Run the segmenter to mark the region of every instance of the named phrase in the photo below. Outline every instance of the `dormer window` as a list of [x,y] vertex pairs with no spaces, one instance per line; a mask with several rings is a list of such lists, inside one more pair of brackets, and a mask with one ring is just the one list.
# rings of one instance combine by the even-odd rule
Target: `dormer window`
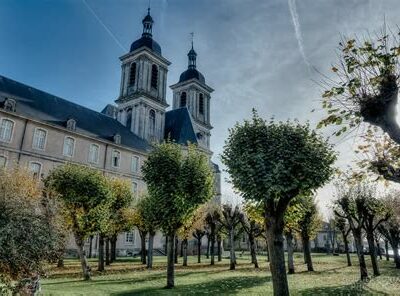
[[114,142],[114,143],[119,144],[121,144],[121,135],[119,134],[115,134],[113,138]]
[[15,112],[16,110],[16,101],[14,99],[6,98],[5,102],[4,103],[4,108],[6,111]]
[[66,125],[67,129],[74,131],[76,130],[76,121],[73,119],[69,119],[68,121],[67,119],[67,123]]

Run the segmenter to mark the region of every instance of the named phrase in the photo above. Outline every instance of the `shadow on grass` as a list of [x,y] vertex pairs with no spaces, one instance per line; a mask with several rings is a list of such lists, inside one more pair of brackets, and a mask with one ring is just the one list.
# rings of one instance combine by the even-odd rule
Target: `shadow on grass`
[[304,296],[325,295],[334,295],[338,296],[342,295],[351,296],[365,295],[369,296],[384,295],[389,295],[389,294],[382,292],[374,290],[368,287],[362,282],[359,281],[349,285],[345,285],[328,287],[315,287],[299,291],[298,295]]
[[233,295],[238,294],[244,290],[251,288],[255,286],[259,286],[271,281],[271,277],[245,276],[235,276],[237,277],[232,277],[188,285],[178,285],[173,289],[167,289],[159,287],[152,287],[137,289],[121,292],[110,294],[116,296],[143,295],[197,295]]

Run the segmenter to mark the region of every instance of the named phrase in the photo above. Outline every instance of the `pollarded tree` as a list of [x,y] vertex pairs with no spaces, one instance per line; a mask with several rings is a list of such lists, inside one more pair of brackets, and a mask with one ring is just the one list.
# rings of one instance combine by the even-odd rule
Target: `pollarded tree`
[[66,218],[68,226],[74,235],[76,245],[81,263],[84,279],[89,280],[91,276],[89,267],[84,249],[83,249],[85,241],[89,236],[103,230],[107,225],[110,207],[113,197],[111,193],[106,179],[101,172],[88,167],[70,164],[66,164],[53,169],[45,180],[45,184],[48,189],[53,190],[58,193],[59,197],[64,204],[64,214]]
[[[58,260],[59,250],[63,250],[64,236],[62,224],[63,220],[59,218],[58,208],[47,202],[42,195],[42,187],[39,180],[33,178],[31,173],[24,168],[16,167],[12,169],[0,169],[0,295],[32,295],[38,293],[40,275],[43,270],[44,262]],[[29,292],[26,284],[30,284]]]
[[263,222],[259,220],[257,215],[253,214],[258,210],[252,204],[246,203],[243,208],[243,212],[241,221],[242,227],[248,236],[250,247],[251,261],[254,265],[255,268],[259,268],[256,251],[256,238],[262,235],[264,231]]
[[301,195],[298,197],[298,203],[301,209],[302,213],[298,222],[298,231],[301,238],[304,252],[304,256],[308,271],[314,271],[311,254],[310,245],[310,241],[320,228],[321,226],[322,220],[319,214],[315,199],[312,195]]
[[[383,202],[386,208],[393,210],[389,219],[378,226],[378,230],[384,237],[386,241],[390,243],[394,253],[394,259],[396,266],[396,268],[400,269],[400,256],[399,252],[400,242],[400,197],[395,190],[387,195],[383,198]],[[386,246],[386,252],[388,255],[388,249]]]
[[237,125],[231,130],[225,145],[222,159],[230,176],[235,189],[239,191],[244,199],[255,202],[264,209],[265,220],[270,258],[270,266],[275,295],[289,295],[284,258],[283,242],[284,214],[290,201],[302,192],[308,192],[323,186],[330,178],[334,171],[332,166],[336,158],[331,145],[308,126],[295,122],[279,122],[262,120],[254,111],[253,119]]
[[177,230],[181,227],[185,220],[202,204],[210,200],[213,195],[213,177],[209,162],[206,156],[193,146],[189,146],[185,154],[181,145],[168,142],[157,145],[149,155],[142,168],[144,179],[147,183],[149,195],[158,206],[158,215],[160,227],[168,237],[167,268],[167,288],[174,288],[174,263],[175,239]]
[[211,202],[207,205],[206,210],[206,212],[204,218],[204,220],[205,224],[209,231],[208,237],[210,242],[210,252],[211,260],[210,264],[213,265],[215,264],[215,244],[217,236],[217,234],[222,215],[221,210],[221,208],[216,204],[212,202]]
[[346,219],[349,225],[355,242],[359,264],[361,280],[364,281],[368,279],[368,271],[366,265],[364,253],[364,249],[362,235],[365,217],[363,214],[363,209],[365,206],[365,200],[363,199],[365,188],[362,184],[352,185],[350,186],[345,183],[339,183],[337,186],[336,200],[334,202],[334,212],[336,216]]
[[351,228],[350,228],[346,219],[340,216],[336,215],[334,219],[334,223],[336,228],[339,230],[342,235],[342,237],[344,245],[347,261],[347,265],[350,266],[352,266],[351,259],[349,251],[349,246],[348,237],[351,231]]
[[[202,228],[204,224],[204,220],[207,213],[207,205],[203,205],[198,208],[184,223],[178,230],[177,234],[182,241],[182,250],[183,262],[183,266],[187,266],[188,258],[187,250],[188,246],[188,241],[194,233]],[[201,241],[200,243],[200,252],[201,250]]]
[[[354,38],[343,39],[339,44],[339,61],[331,68],[337,79],[330,79],[326,81],[327,88],[323,94],[322,106],[327,110],[328,116],[319,122],[319,127],[330,125],[340,126],[339,130],[334,133],[338,136],[348,131],[356,129],[363,122],[378,127],[390,137],[398,146],[400,142],[400,128],[396,118],[396,108],[398,104],[398,90],[400,71],[399,57],[400,53],[400,43],[399,34],[387,33],[385,26],[381,33],[376,34],[376,40],[368,36],[362,39]],[[385,157],[370,159],[368,167],[388,180],[400,183],[400,166],[398,162],[398,157]],[[377,128],[368,130],[374,134],[380,134]],[[367,135],[367,140],[372,138]],[[390,161],[395,158],[395,162]]]
[[227,232],[229,237],[230,249],[230,270],[234,270],[236,262],[235,249],[235,232],[237,227],[243,219],[242,216],[243,214],[240,209],[238,205],[234,206],[230,204],[223,204],[222,207],[221,215],[219,220]]
[[147,194],[143,194],[136,205],[136,207],[141,220],[142,225],[140,226],[149,236],[148,242],[147,259],[147,268],[151,269],[153,266],[153,259],[154,239],[156,232],[159,227],[158,216],[158,206],[154,199],[150,198],[152,197]]
[[[146,237],[148,232],[147,227],[143,213],[140,208],[141,207],[136,206],[131,210],[126,213],[126,218],[128,222],[127,225],[128,228],[131,229],[135,226],[138,230],[141,241],[141,261],[142,265],[147,263],[146,256]],[[138,202],[139,204],[142,199],[143,198],[139,198]]]

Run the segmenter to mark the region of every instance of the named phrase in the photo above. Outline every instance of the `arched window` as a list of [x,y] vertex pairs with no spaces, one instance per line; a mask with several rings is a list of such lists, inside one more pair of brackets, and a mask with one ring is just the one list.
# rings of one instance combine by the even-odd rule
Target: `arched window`
[[204,114],[204,99],[203,94],[200,93],[199,98],[199,112],[200,114]]
[[4,109],[7,111],[15,112],[16,110],[16,101],[12,99],[7,98],[4,103]]
[[68,119],[67,122],[67,129],[74,131],[76,130],[76,121],[73,119]]
[[132,109],[129,109],[127,112],[126,127],[129,127],[127,128],[131,129],[132,121]]
[[29,170],[30,170],[32,174],[34,179],[38,179],[39,178],[41,173],[42,165],[40,162],[30,162],[29,165]]
[[180,107],[185,107],[187,103],[187,96],[186,92],[182,92],[180,98]]
[[157,89],[158,83],[158,68],[157,66],[153,64],[152,66],[151,77],[151,87]]
[[119,168],[120,166],[121,153],[117,150],[113,150],[112,157],[112,166],[116,168]]
[[32,146],[34,149],[43,150],[45,149],[46,143],[47,131],[43,129],[39,128],[36,128],[34,132],[33,141]]
[[75,143],[75,139],[71,137],[65,137],[64,141],[63,154],[65,156],[72,157],[74,154]]
[[136,63],[132,63],[130,67],[129,84],[129,86],[133,86],[135,84],[136,76]]
[[1,155],[0,156],[0,169],[5,167],[7,163],[7,158],[5,156]]
[[156,115],[154,110],[152,108],[149,112],[149,133],[150,137],[154,137],[155,135],[155,127]]
[[14,126],[14,122],[11,120],[7,119],[3,119],[1,120],[0,129],[0,141],[7,142],[11,142],[13,131]]
[[91,144],[89,150],[89,160],[88,158],[89,163],[96,164],[99,162],[99,149],[100,149],[98,145],[96,144]]

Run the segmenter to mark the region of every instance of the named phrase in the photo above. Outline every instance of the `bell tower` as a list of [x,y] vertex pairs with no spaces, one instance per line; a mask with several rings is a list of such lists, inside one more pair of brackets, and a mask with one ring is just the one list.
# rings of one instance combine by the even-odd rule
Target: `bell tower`
[[210,132],[212,128],[210,121],[210,102],[213,89],[206,84],[204,76],[196,69],[197,54],[194,49],[192,40],[191,48],[188,53],[188,69],[181,74],[180,77],[179,82],[169,87],[173,90],[173,109],[182,108],[188,108],[192,118],[195,131],[198,142],[200,147],[210,150],[210,138],[211,134]]
[[164,137],[164,132],[165,112],[168,105],[166,101],[166,86],[168,67],[171,63],[162,56],[161,47],[152,37],[152,33],[154,21],[150,14],[150,7],[147,14],[142,20],[143,28],[142,36],[131,44],[130,52],[120,57],[121,63],[121,81],[120,94],[116,101],[118,111],[116,119],[129,128],[133,132],[142,138],[151,142],[160,142]]

